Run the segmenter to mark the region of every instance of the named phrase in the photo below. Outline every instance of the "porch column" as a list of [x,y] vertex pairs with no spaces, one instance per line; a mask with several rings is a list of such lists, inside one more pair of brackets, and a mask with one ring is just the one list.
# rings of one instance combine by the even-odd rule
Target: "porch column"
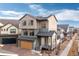
[[52,40],[52,38],[50,37],[48,37],[48,45],[51,46]]
[[45,44],[45,38],[43,37],[41,37],[41,46],[44,46]]

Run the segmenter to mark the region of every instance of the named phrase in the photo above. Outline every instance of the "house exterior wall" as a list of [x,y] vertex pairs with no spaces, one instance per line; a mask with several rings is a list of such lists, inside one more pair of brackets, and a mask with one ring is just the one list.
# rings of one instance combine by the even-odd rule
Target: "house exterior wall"
[[55,32],[52,36],[52,49],[55,48],[56,44],[57,40],[56,42],[56,34]]
[[48,29],[51,31],[56,31],[57,33],[57,22],[54,16],[50,16],[48,19]]
[[[37,23],[35,18],[29,16],[25,16],[22,20],[20,20],[19,24],[19,28],[26,29],[37,29]],[[33,25],[31,25],[33,26],[29,25],[29,23],[32,19],[33,21]],[[23,22],[26,21],[26,25],[24,27]]]
[[[6,25],[0,29],[3,29],[1,30],[1,34],[12,34],[12,33],[10,33],[10,29],[16,29],[16,33],[15,34],[18,34],[18,28],[15,27],[15,26],[13,26],[12,24],[8,24]],[[6,29],[4,30],[4,29]],[[11,27],[10,26],[11,26]],[[9,27],[10,27],[10,28]]]
[[9,24],[8,24],[6,25],[5,26],[0,29],[2,29],[1,34],[8,34],[7,28],[13,25]]
[[[8,30],[8,34],[18,34],[19,32],[18,33],[18,28],[14,27],[16,26],[11,26]],[[16,31],[16,33],[10,33],[11,28],[12,29],[15,29]]]
[[34,40],[33,43],[33,50],[37,49],[36,48],[37,40]]

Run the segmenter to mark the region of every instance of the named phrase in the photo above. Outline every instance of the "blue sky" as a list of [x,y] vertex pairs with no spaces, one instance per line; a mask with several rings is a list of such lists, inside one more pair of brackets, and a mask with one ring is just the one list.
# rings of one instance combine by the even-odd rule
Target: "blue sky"
[[39,16],[47,16],[51,14],[55,15],[57,17],[59,25],[60,24],[64,24],[62,23],[67,24],[68,24],[72,26],[77,26],[78,28],[79,24],[79,4],[75,3],[74,4],[70,3],[56,3],[58,4],[54,3],[45,3],[35,4],[31,3],[33,4],[29,3],[0,3],[0,18],[5,19],[20,19],[23,15],[27,13],[32,15]]

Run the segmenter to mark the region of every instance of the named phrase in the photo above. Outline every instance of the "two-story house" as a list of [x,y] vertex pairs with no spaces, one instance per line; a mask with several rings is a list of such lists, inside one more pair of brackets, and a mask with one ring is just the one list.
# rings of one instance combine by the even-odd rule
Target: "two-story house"
[[6,19],[8,20],[2,19],[0,19],[0,43],[4,44],[8,44],[16,42],[16,39],[19,33],[19,29],[18,28],[19,24],[18,20],[14,20],[8,19],[10,20]]
[[20,33],[21,33],[19,37],[18,38],[18,47],[29,49],[32,49],[37,50],[43,48],[49,48],[50,46],[51,49],[55,48],[56,44],[56,40],[57,36],[56,34],[57,30],[57,20],[55,16],[51,15],[47,17],[38,16],[34,16],[27,14],[25,14],[19,21],[19,25]]

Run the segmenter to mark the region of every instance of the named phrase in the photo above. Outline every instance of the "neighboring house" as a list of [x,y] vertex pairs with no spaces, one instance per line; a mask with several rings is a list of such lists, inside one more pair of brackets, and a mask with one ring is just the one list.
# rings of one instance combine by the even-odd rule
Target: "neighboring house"
[[65,32],[69,32],[69,25],[67,24],[58,24],[57,27],[58,31]]
[[75,28],[73,27],[69,27],[69,32],[73,32]]
[[67,24],[58,24],[57,27],[57,39],[61,39],[61,37],[63,42],[64,40],[64,39],[67,35],[69,32],[69,25]]
[[18,31],[18,27],[17,27],[12,24],[6,24],[0,28],[1,30],[0,34],[3,35],[3,34],[12,35],[10,34],[14,35],[12,34],[18,34],[19,32]]
[[0,19],[0,43],[5,44],[13,43],[15,41],[16,43],[16,39],[19,33],[19,27],[18,29],[19,24],[18,20],[10,20],[12,19],[6,20],[4,19]]
[[29,49],[35,49],[33,50],[37,49],[36,50],[43,48],[47,48],[51,47],[51,49],[55,48],[56,42],[56,37],[57,39],[56,35],[57,37],[56,31],[57,33],[57,20],[55,16],[51,15],[47,17],[36,16],[32,16],[32,15],[27,14],[23,16],[19,21],[19,27],[21,34],[18,38],[18,47]]

